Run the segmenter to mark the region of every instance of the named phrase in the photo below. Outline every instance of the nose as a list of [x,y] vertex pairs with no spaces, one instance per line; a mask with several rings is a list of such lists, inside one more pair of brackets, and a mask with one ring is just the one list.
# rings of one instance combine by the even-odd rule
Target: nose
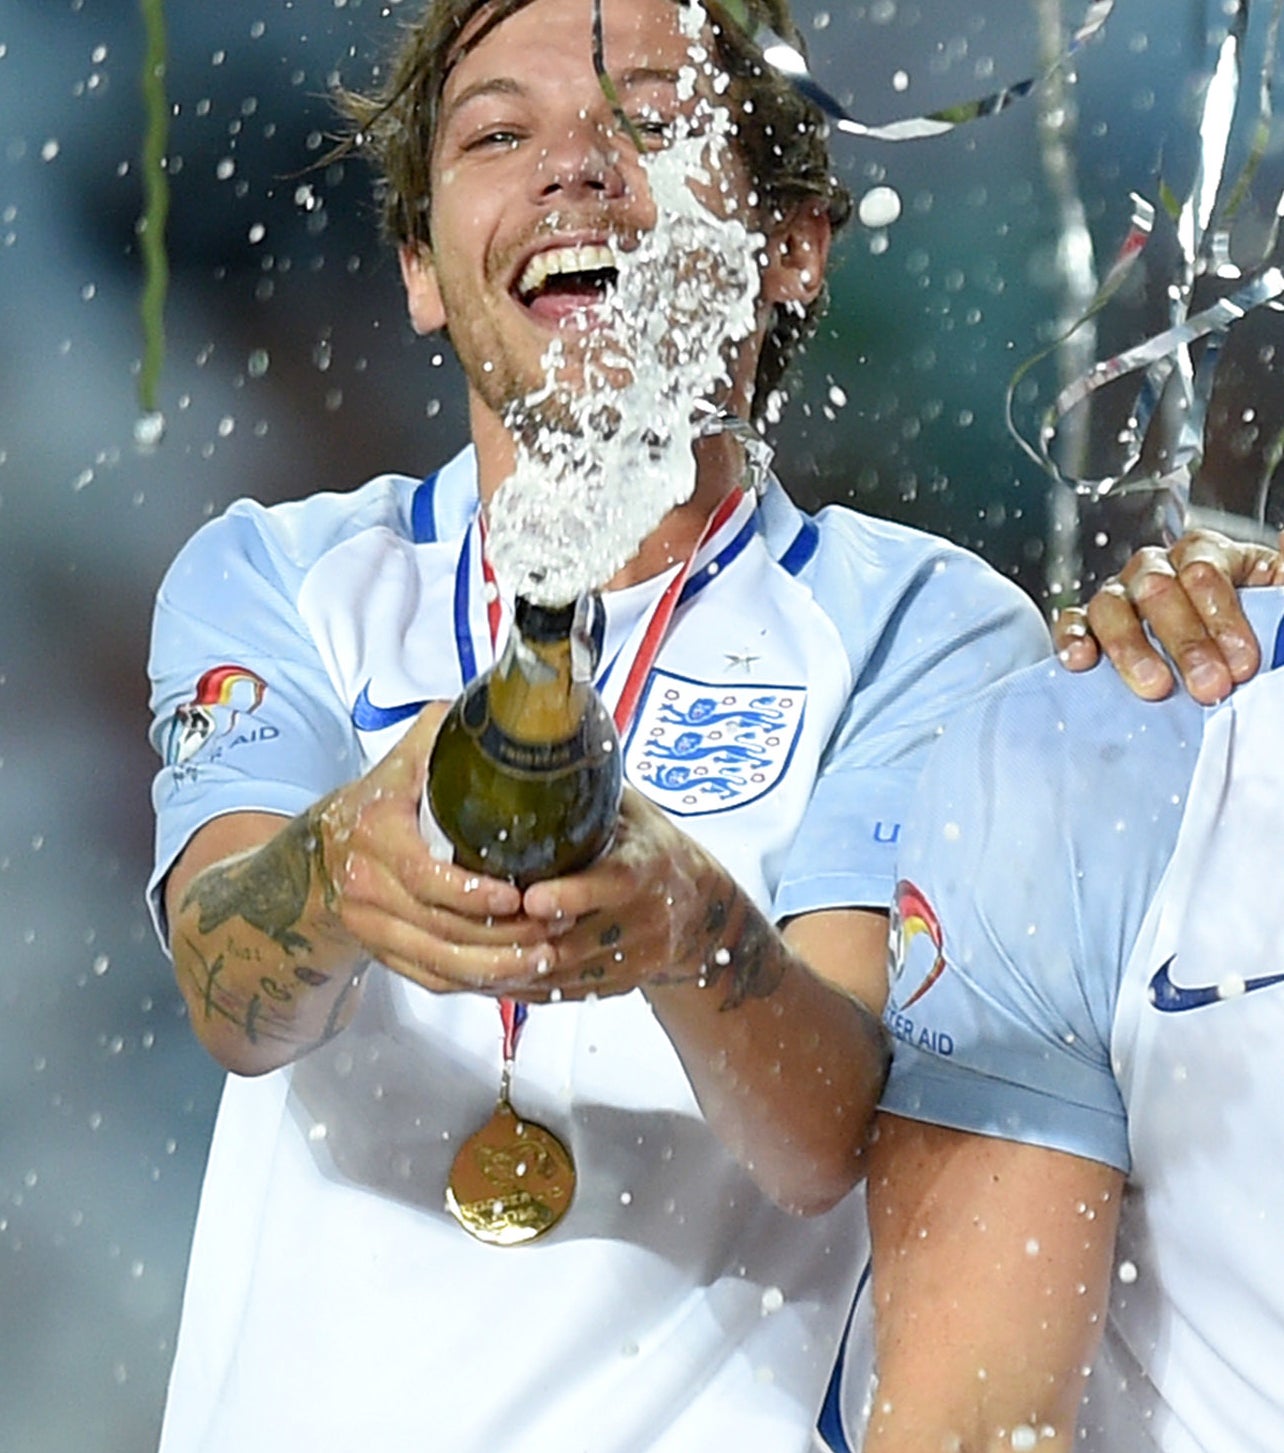
[[622,197],[628,188],[621,153],[621,140],[612,126],[604,124],[601,119],[581,114],[558,131],[541,153],[537,170],[536,184],[540,200],[583,197],[599,199]]

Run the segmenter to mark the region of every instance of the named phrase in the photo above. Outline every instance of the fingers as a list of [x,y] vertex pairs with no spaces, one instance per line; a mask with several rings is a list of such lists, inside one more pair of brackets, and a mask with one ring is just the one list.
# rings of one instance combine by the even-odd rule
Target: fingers
[[610,851],[585,870],[565,877],[538,882],[527,888],[522,898],[522,909],[530,917],[563,927],[586,915],[622,909],[624,904],[638,896],[642,885],[641,864],[633,863],[622,855],[618,836]]
[[1257,647],[1228,578],[1230,562],[1211,541],[1197,551],[1192,545],[1176,557],[1183,562],[1179,571],[1167,552],[1150,546],[1135,553],[1118,577],[1107,581],[1087,605],[1087,622],[1098,643],[1130,688],[1143,699],[1156,700],[1167,696],[1175,686],[1173,674],[1160,650],[1148,639],[1143,626],[1148,625],[1181,676],[1187,690],[1197,700],[1208,705],[1223,699],[1236,683],[1257,668]]
[[[1137,551],[1120,573],[1102,586],[1085,611],[1075,606],[1059,614],[1054,624],[1054,641],[1061,659],[1071,671],[1090,668],[1104,652],[1135,694],[1150,700],[1161,699],[1174,688],[1174,676],[1162,652],[1167,652],[1191,695],[1205,705],[1222,700],[1235,685],[1251,678],[1260,667],[1260,647],[1242,609],[1237,587],[1284,583],[1284,533],[1278,549],[1234,541],[1214,530],[1191,530],[1166,551],[1151,546]],[[1145,631],[1147,625],[1164,651],[1157,649]]]
[[632,788],[626,786],[613,839],[607,851],[588,868],[576,874],[531,885],[522,898],[525,913],[544,920],[573,919],[592,912],[638,914],[660,907],[662,918],[667,918],[690,897],[692,884],[709,863],[697,845],[677,830],[649,800]]
[[1224,576],[1230,588],[1278,583],[1281,560],[1281,550],[1257,543],[1234,540],[1217,531],[1201,528],[1188,531],[1175,542],[1168,553],[1174,566],[1180,573],[1188,562],[1208,561]]
[[498,997],[519,997],[543,1001],[558,996],[551,974],[552,956],[548,946],[537,942],[526,946],[510,943],[500,946],[444,942],[395,918],[370,925],[372,934],[384,943],[379,960],[403,978],[433,992],[471,992]]
[[443,910],[471,921],[510,917],[521,909],[521,894],[511,883],[471,872],[435,857],[419,832],[417,799],[408,801],[376,791],[353,801],[332,804],[321,817],[327,834],[326,859],[336,897],[342,902],[380,901],[404,911],[413,920],[425,920],[424,915]]
[[436,701],[425,706],[398,745],[364,777],[332,795],[320,815],[327,864],[336,896],[343,900],[382,902],[389,908],[398,908],[425,928],[437,922],[431,915],[443,909],[471,922],[515,916],[521,908],[521,894],[511,883],[460,868],[433,855],[420,830],[420,803],[428,756],[447,706]]
[[510,944],[494,947],[471,944],[447,944],[407,932],[405,924],[390,925],[390,933],[403,947],[385,949],[383,961],[401,976],[435,992],[470,992],[496,998],[510,998],[530,1004],[577,1000],[591,996],[625,992],[635,986],[602,961],[582,961],[577,954],[568,962],[559,962],[558,947],[537,939],[528,945]]
[[[1236,586],[1270,582],[1279,563],[1279,552],[1258,545],[1237,543],[1210,531],[1194,531],[1178,540],[1169,553],[1179,581],[1209,637],[1213,641],[1234,684],[1250,679],[1260,667],[1260,652],[1256,638],[1242,610]],[[1222,695],[1230,686],[1210,678],[1210,686],[1223,686]],[[1206,698],[1187,680],[1191,690],[1201,700]],[[1159,622],[1151,622],[1163,641]]]
[[[1134,693],[1146,700],[1160,700],[1171,693],[1175,679],[1164,659],[1145,634],[1139,609],[1132,600],[1127,586],[1120,578],[1112,577],[1101,586],[1086,608],[1086,622],[1100,649]],[[1193,634],[1198,633],[1199,621],[1187,603],[1187,630]],[[1173,611],[1181,609],[1180,599],[1172,604]],[[1175,583],[1175,575],[1168,566],[1168,578]],[[1163,568],[1157,564],[1151,582]],[[1173,634],[1170,611],[1169,634]]]
[[1096,665],[1100,658],[1100,648],[1088,625],[1085,607],[1076,605],[1059,609],[1054,616],[1052,630],[1054,647],[1062,664],[1073,672],[1085,671]]
[[609,852],[581,874],[530,886],[523,899],[525,914],[550,926],[551,978],[568,995],[619,993],[646,984],[698,978],[711,933],[710,918],[720,923],[729,891],[720,868],[701,848],[672,825],[651,803],[631,789],[625,793],[614,842]]
[[632,865],[609,856],[581,874],[531,886],[523,899],[530,922],[541,923],[548,932],[549,980],[563,997],[581,998],[588,994],[604,995],[630,991],[670,957],[663,895],[651,890]]
[[546,960],[538,947],[548,936],[548,927],[521,914],[521,894],[513,884],[469,871],[435,857],[419,830],[419,810],[426,760],[446,708],[436,702],[425,708],[396,747],[363,778],[332,795],[319,815],[329,889],[326,900],[343,931],[351,935],[366,953],[409,979],[433,989],[483,989],[495,981],[521,977],[531,954]]

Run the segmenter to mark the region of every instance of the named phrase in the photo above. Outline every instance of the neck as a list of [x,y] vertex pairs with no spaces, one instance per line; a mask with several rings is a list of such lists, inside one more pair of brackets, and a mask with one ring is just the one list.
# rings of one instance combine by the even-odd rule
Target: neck
[[609,588],[618,588],[642,582],[686,561],[695,551],[710,517],[727,495],[744,483],[744,463],[742,447],[732,436],[724,434],[698,440],[695,446],[697,465],[696,488],[688,501],[670,511],[643,541],[634,556],[609,583]]
[[[742,446],[732,435],[724,433],[696,440],[695,451],[697,468],[695,489],[689,500],[669,511],[639,546],[633,557],[604,585],[608,589],[617,589],[645,581],[686,560],[696,548],[710,516],[726,496],[745,482],[745,462]],[[486,509],[503,482],[515,471],[517,448],[513,436],[490,411],[473,409],[472,432],[477,454],[480,499]]]

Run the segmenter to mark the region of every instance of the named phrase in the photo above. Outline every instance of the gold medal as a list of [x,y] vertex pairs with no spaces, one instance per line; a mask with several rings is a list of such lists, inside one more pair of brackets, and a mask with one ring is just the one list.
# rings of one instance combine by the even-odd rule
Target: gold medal
[[503,1093],[490,1120],[464,1143],[452,1166],[446,1193],[446,1208],[470,1235],[489,1244],[505,1246],[522,1244],[544,1234],[561,1219],[572,1201],[577,1176],[569,1151],[550,1130],[519,1117]]

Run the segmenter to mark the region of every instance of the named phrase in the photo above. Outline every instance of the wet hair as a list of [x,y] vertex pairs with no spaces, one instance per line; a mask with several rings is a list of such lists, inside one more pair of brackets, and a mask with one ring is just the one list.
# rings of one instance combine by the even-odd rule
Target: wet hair
[[[334,100],[353,129],[341,149],[364,153],[375,166],[382,230],[393,244],[431,246],[431,163],[443,91],[452,68],[492,30],[535,0],[430,0],[419,19],[407,27],[388,65],[369,94],[340,89]],[[831,169],[825,121],[816,108],[763,59],[751,36],[762,23],[802,51],[803,41],[785,0],[702,0],[714,31],[717,61],[731,79],[726,98],[736,124],[736,143],[756,190],[760,217],[767,230],[805,202],[823,203],[835,233],[850,219],[852,196]],[[800,345],[813,330],[828,301],[825,288],[808,308],[778,306],[762,348],[755,381],[753,413],[761,417]]]

